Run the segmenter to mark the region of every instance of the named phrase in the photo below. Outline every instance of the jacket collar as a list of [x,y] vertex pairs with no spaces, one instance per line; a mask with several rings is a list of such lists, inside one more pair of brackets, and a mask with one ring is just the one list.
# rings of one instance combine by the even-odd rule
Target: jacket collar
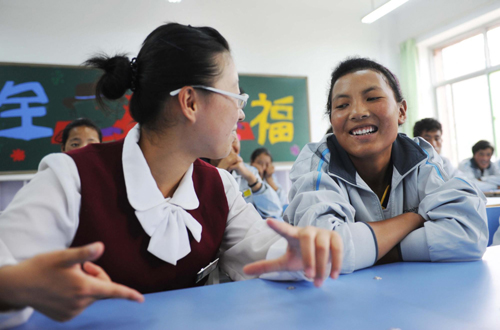
[[140,128],[138,124],[130,130],[125,138],[122,156],[122,161],[128,200],[133,208],[138,211],[144,211],[166,202],[176,205],[186,210],[192,210],[198,208],[199,201],[195,191],[192,178],[193,170],[193,163],[189,168],[183,177],[172,197],[173,198],[165,198],[159,189],[151,173],[150,169],[138,144],[140,136]]
[[[426,155],[418,144],[404,134],[400,133],[397,137],[392,146],[391,160],[395,169],[403,176],[428,156]],[[327,138],[327,144],[330,151],[330,156],[329,173],[330,173],[343,179],[356,186],[356,170],[346,151],[341,147],[335,135],[333,134]]]

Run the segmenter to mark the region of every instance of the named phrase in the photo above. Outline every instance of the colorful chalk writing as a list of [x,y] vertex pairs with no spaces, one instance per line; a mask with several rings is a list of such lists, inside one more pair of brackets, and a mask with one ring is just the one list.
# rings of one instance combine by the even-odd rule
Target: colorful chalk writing
[[[250,126],[253,127],[258,125],[258,138],[257,142],[261,145],[265,144],[267,136],[271,145],[281,142],[289,142],[293,141],[294,134],[293,113],[293,108],[294,96],[288,96],[278,99],[273,102],[267,99],[267,94],[263,93],[259,93],[259,99],[251,101],[251,107],[262,107],[262,111],[250,122]],[[269,119],[276,121],[270,123]]]
[[[33,125],[33,117],[44,117],[47,112],[45,106],[30,106],[30,104],[46,104],[49,100],[42,86],[39,82],[27,82],[14,85],[14,81],[6,81],[0,93],[0,107],[6,104],[19,104],[19,108],[6,110],[0,113],[0,118],[4,118],[21,117],[21,126],[0,130],[0,137],[25,140],[26,141],[52,136],[53,129],[47,127],[37,126]],[[22,96],[18,95],[27,92],[32,92],[36,96]]]

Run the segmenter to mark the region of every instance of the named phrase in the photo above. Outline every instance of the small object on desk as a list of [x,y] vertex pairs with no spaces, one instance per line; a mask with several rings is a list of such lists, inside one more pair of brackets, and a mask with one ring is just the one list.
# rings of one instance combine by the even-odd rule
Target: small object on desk
[[296,288],[293,286],[289,286],[288,288],[287,286],[287,290],[293,290]]
[[376,280],[382,280],[382,277],[376,276],[373,278]]
[[203,268],[197,273],[196,282],[197,283],[207,276],[214,270],[216,269],[219,259],[218,257],[217,259],[212,262],[207,266]]

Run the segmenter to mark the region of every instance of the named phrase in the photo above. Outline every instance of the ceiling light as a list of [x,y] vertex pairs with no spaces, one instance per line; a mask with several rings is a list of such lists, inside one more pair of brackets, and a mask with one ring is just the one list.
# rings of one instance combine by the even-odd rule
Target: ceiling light
[[182,1],[183,0],[168,0],[168,2],[173,3],[178,3]]
[[410,0],[391,0],[374,10],[370,13],[361,19],[362,23],[369,24],[377,20],[392,11],[408,1]]

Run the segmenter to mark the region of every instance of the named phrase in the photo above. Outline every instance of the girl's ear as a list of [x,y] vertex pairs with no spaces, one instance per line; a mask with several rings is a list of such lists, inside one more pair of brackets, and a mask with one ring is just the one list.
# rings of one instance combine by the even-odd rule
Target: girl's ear
[[406,115],[407,109],[407,104],[406,100],[403,100],[399,105],[399,112],[398,121],[398,125],[400,125],[404,124],[407,118],[407,113]]
[[196,122],[196,116],[200,108],[201,100],[199,96],[196,92],[194,88],[190,86],[184,86],[181,90],[177,96],[177,99],[179,103],[182,116],[188,121],[192,123]]

